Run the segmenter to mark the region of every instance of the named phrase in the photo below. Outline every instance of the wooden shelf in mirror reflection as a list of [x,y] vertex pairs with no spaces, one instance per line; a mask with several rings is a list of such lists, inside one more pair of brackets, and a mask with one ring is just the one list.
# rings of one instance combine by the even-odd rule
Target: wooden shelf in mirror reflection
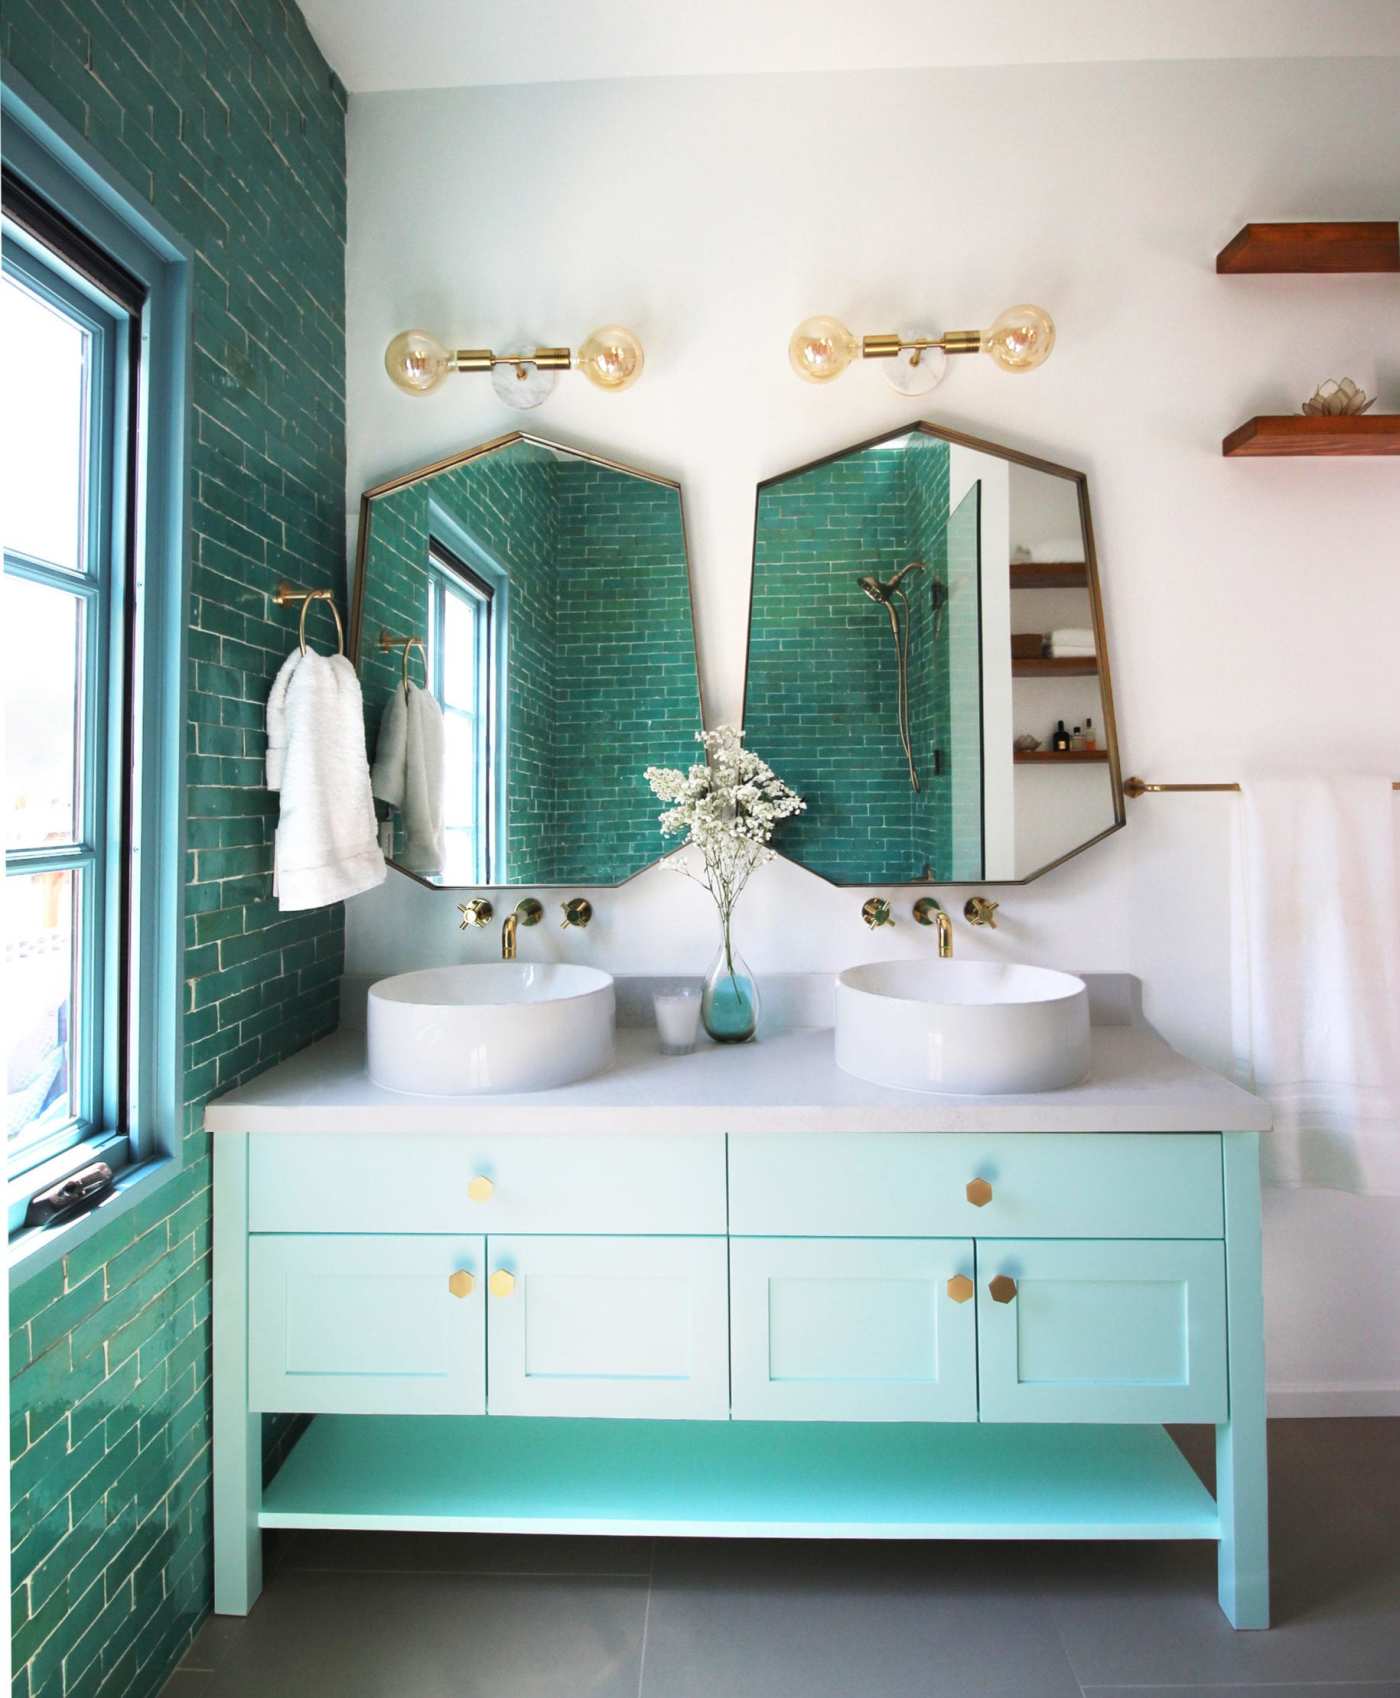
[[1045,765],[1103,762],[1108,761],[1108,751],[1100,749],[1059,751],[1040,749],[1032,751],[1014,751],[1014,763]]
[[1216,268],[1219,274],[1400,273],[1400,224],[1393,221],[1247,223],[1217,255]]
[[1301,415],[1255,416],[1226,437],[1221,445],[1224,457],[1307,456],[1400,456],[1400,414],[1371,414],[1318,417]]
[[1036,657],[1012,657],[1011,667],[1012,677],[1064,677],[1097,675],[1099,668],[1097,656],[1056,657],[1040,656]]
[[1087,588],[1087,566],[1083,563],[1012,562],[1010,566],[1010,583],[1012,588]]

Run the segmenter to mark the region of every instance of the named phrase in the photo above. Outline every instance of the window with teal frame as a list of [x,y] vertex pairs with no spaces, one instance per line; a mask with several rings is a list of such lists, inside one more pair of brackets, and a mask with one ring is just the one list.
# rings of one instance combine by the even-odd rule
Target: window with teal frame
[[[0,353],[6,394],[0,416],[0,540],[3,544],[5,759],[4,1015],[8,1046],[6,1078],[7,1200],[13,1274],[23,1277],[135,1203],[140,1193],[181,1168],[184,684],[189,583],[187,471],[190,249],[155,213],[109,177],[81,140],[16,78],[3,81],[3,227],[0,231]],[[100,1160],[113,1170],[115,1190],[95,1213],[51,1223],[30,1202]]]
[[7,211],[25,221],[26,245],[7,216],[0,279],[0,351],[9,397],[0,438],[0,495],[4,548],[6,779],[5,990],[9,1039],[6,1134],[11,1175],[27,1171],[67,1149],[126,1135],[124,959],[128,914],[125,846],[130,836],[125,704],[132,609],[127,513],[132,464],[131,409],[144,289],[110,265],[100,268],[56,219],[25,215],[15,185],[6,185]]
[[499,803],[492,759],[496,720],[495,701],[496,598],[494,587],[434,539],[430,551],[429,632],[429,687],[442,707],[444,719],[444,770],[443,819],[445,862],[470,883],[490,883],[494,875],[492,846]]

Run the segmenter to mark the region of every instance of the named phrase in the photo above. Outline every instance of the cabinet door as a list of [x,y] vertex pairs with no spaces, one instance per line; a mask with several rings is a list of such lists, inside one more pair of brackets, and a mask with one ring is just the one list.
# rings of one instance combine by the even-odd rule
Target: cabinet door
[[484,1414],[484,1240],[479,1237],[407,1237],[256,1235],[250,1239],[249,1337],[251,1405],[254,1410],[310,1413]]
[[1228,1418],[1223,1244],[1198,1241],[1087,1241],[1059,1242],[978,1240],[979,1410],[984,1421],[1055,1422],[1216,1422]]
[[621,1238],[581,1237],[489,1238],[488,1400],[491,1415],[724,1419],[728,1413],[728,1365],[726,1244],[723,1238]]
[[736,1419],[887,1421],[976,1421],[977,1414],[973,1243],[969,1240],[789,1239],[734,1239],[731,1244],[732,1413]]

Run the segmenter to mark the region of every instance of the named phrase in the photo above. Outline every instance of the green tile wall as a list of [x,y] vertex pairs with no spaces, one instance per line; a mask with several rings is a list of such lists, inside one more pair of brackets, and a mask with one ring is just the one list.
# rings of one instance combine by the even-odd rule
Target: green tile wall
[[[782,853],[839,883],[916,880],[940,864],[948,844],[947,620],[934,640],[930,578],[945,576],[948,445],[934,438],[915,438],[842,457],[766,487],[759,494],[745,707],[746,740],[808,801],[808,812],[784,823]],[[931,568],[904,581],[913,611],[910,639],[911,728],[922,789],[914,794],[897,730],[898,665],[886,609],[863,595],[856,580],[869,573],[885,579],[915,558]],[[935,773],[934,749],[943,752],[943,774]]]
[[683,525],[677,492],[662,484],[519,442],[375,500],[366,556],[361,661],[372,748],[384,702],[401,677],[401,662],[374,649],[381,626],[396,633],[425,631],[430,501],[439,504],[507,573],[510,583],[506,869],[496,880],[514,885],[621,882],[655,859],[664,847],[657,828],[658,806],[642,774],[648,764],[688,764],[696,757],[700,713]]
[[[203,1103],[334,1027],[342,956],[341,909],[281,917],[270,896],[275,799],[262,788],[264,699],[296,624],[268,599],[279,578],[333,587],[343,603],[345,98],[296,9],[280,0],[6,0],[0,47],[6,61],[195,247],[188,805],[183,1174],[13,1293],[11,1344],[15,1695],[25,1698],[155,1694],[210,1604],[209,1163]],[[283,1423],[266,1433],[270,1466],[293,1431]]]

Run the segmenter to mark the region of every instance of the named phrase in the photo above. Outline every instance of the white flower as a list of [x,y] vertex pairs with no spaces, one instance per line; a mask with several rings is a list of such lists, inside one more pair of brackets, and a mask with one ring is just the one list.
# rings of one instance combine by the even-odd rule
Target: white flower
[[657,817],[664,837],[684,836],[683,849],[694,848],[700,853],[703,876],[696,875],[681,856],[672,865],[711,892],[727,928],[733,907],[755,868],[775,857],[768,845],[779,822],[805,810],[805,803],[756,755],[742,746],[742,731],[727,725],[695,734],[707,754],[705,763],[692,765],[685,774],[674,768],[648,767],[644,775],[658,799],[669,806]]

